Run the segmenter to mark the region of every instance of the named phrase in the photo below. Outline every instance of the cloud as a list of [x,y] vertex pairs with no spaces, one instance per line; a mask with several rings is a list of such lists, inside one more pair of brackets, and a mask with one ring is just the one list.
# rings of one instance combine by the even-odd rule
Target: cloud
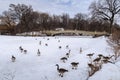
[[71,17],[72,15],[72,18],[75,14],[80,13],[89,13],[88,8],[91,3],[93,0],[56,0],[54,3],[54,0],[53,1],[53,5],[58,13],[69,13]]
[[72,4],[72,0],[56,0],[56,4],[59,5],[71,5]]
[[16,0],[18,1],[14,0],[0,0],[0,4],[1,2],[0,7],[0,13],[1,13],[6,10],[8,10],[10,4],[19,4],[17,3],[23,4],[23,3],[28,5],[32,3],[31,2],[30,0]]
[[23,4],[32,5],[33,9],[41,12],[46,12],[52,14],[56,14],[61,15],[59,14],[67,13],[71,15],[69,16],[73,16],[77,13],[81,13],[79,12],[84,13],[88,13],[88,8],[90,4],[93,0],[0,0],[1,5],[0,6],[0,13],[4,11],[4,10],[8,10],[9,6],[9,4],[13,3],[14,4],[22,3]]

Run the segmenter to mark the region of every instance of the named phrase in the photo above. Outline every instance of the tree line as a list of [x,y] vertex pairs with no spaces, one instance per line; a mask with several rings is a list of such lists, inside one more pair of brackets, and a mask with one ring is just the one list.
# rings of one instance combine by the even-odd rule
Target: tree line
[[[70,14],[65,13],[61,15],[54,15],[56,14],[50,15],[51,14],[35,11],[34,11],[31,5],[20,4],[14,5],[16,4],[11,4],[10,3],[9,8],[6,12],[5,10],[0,17],[3,24],[7,25],[7,26],[12,34],[20,33],[24,32],[37,31],[51,30],[55,30],[55,28],[64,28],[66,30],[76,30],[93,31],[103,31],[111,33],[111,30],[113,26],[120,26],[115,23],[115,16],[120,13],[120,5],[118,1],[120,1],[120,0],[102,0],[104,1],[99,2],[101,1],[91,3],[89,9],[91,12],[92,16],[90,18],[89,15],[81,13],[77,13],[72,19],[69,15]],[[104,2],[104,6],[103,4]]]

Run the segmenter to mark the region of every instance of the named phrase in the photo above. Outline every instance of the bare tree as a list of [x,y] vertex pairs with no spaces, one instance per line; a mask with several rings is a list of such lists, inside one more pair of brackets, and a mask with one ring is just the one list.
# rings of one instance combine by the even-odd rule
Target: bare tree
[[61,16],[57,15],[59,16],[56,15],[51,16],[52,18],[51,25],[52,29],[54,29],[60,27],[61,27]]
[[85,19],[87,15],[80,13],[79,13],[75,15],[74,20],[74,21],[76,25],[75,24],[75,29],[82,30],[86,27],[84,26],[85,22]]
[[66,29],[69,25],[69,21],[70,17],[69,19],[69,14],[64,14],[61,16],[61,20],[62,26],[60,26]]
[[24,15],[33,11],[32,6],[29,6],[24,4],[20,4],[14,5],[16,4],[11,4],[10,3],[9,8],[10,6],[9,11],[13,12],[11,14],[11,16],[17,21],[15,22],[20,22],[21,19],[23,15]]
[[10,11],[4,11],[2,17],[1,15],[1,19],[2,23],[6,25],[10,32],[10,33],[14,33],[15,21],[13,17],[11,15],[12,12]]
[[[111,37],[108,42],[112,49],[114,54],[115,60],[118,60],[116,59],[120,57],[120,27],[118,27],[120,26],[116,27],[113,29],[113,33]],[[116,26],[117,26],[117,25],[116,24]]]
[[19,22],[20,24],[22,17],[23,19],[23,15],[25,15],[33,11],[31,6],[28,6],[24,4],[20,4],[14,5],[16,4],[10,4],[9,7],[8,11],[4,11],[2,17],[2,21],[7,25],[11,32],[12,33],[16,31],[16,27],[15,27]]
[[110,24],[110,25],[109,29],[110,27],[109,31],[111,34],[112,30],[113,24],[115,20],[115,18],[119,13],[120,15],[120,0],[98,0],[96,3],[95,1],[90,5],[89,9],[91,10],[92,15],[96,17],[96,16],[103,19],[104,20],[108,20]]
[[40,24],[38,25],[42,27],[42,30],[47,30],[49,25],[48,25],[50,21],[50,17],[49,14],[45,13],[39,13],[39,16],[37,22]]

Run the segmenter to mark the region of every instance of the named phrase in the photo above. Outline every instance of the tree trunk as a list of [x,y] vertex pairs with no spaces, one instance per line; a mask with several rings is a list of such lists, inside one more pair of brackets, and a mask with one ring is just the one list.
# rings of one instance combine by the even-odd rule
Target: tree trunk
[[114,15],[116,14],[112,13],[112,16],[110,20],[110,31],[109,31],[111,35],[113,27]]
[[111,34],[112,32],[112,27],[113,23],[114,22],[110,21],[109,33]]

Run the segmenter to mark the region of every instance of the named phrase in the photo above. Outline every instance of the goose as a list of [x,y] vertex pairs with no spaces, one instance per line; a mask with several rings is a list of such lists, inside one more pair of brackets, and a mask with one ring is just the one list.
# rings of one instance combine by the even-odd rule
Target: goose
[[72,65],[72,69],[77,69],[79,62],[72,62],[71,65]]
[[12,59],[11,57],[12,62],[15,62],[16,59],[17,58],[12,55]]
[[57,68],[58,73],[59,71],[59,76],[63,77],[63,75],[66,71],[67,72],[69,71],[63,68],[59,68],[59,66],[60,65],[56,64]]
[[22,46],[21,45],[19,48],[22,54],[23,50]]
[[27,52],[27,50],[23,50],[24,52],[25,55]]
[[70,54],[71,53],[66,53],[67,58],[69,58]]
[[91,60],[91,57],[95,54],[93,53],[91,54],[87,54],[87,57],[88,55]]
[[66,57],[63,57],[59,59],[62,60],[65,64],[65,61],[68,59]]
[[40,52],[38,48],[38,50],[37,55],[40,56]]

